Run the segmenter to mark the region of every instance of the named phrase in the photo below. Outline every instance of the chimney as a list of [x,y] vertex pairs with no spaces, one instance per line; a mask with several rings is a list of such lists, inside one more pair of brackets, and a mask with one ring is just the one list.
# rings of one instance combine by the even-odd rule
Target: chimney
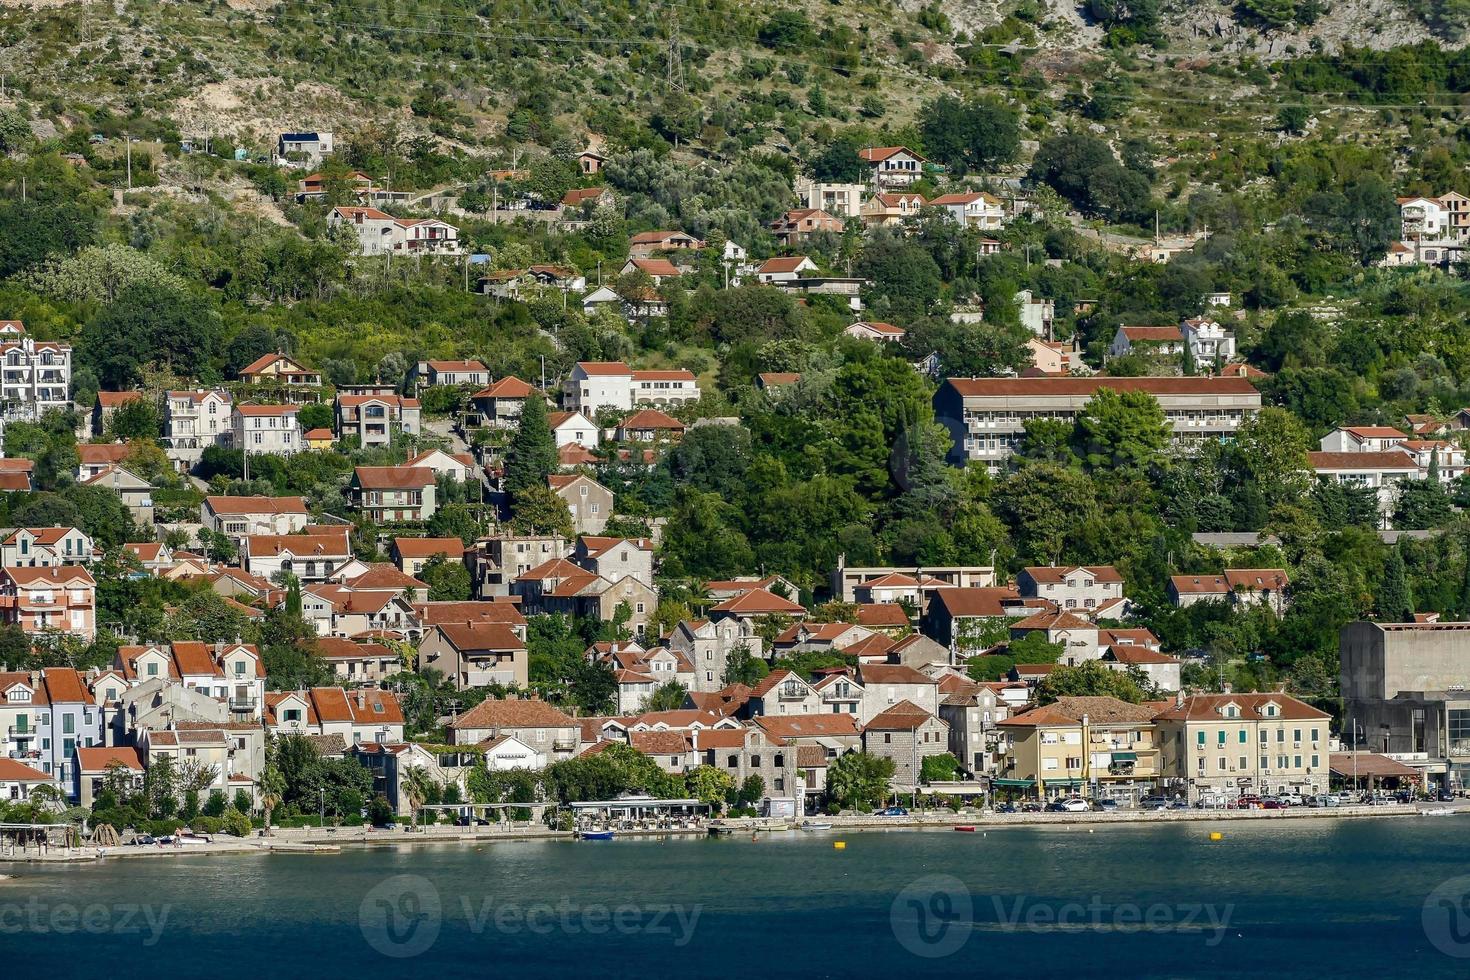
[[1227,694],[1227,695],[1232,693],[1232,685],[1228,682],[1223,682],[1222,685],[1222,693]]
[[359,689],[357,693],[358,706],[359,710],[365,710],[366,704],[365,692],[363,690]]
[[1183,689],[1181,688],[1176,694],[1175,704],[1176,708],[1181,708],[1184,706],[1185,696]]

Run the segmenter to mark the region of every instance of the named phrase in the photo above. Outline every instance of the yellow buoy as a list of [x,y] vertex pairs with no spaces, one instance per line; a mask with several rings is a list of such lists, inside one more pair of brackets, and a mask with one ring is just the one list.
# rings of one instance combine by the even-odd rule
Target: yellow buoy
[[833,845],[835,850],[845,850],[846,845],[844,841],[835,841]]
[[1209,837],[1210,841],[1219,841],[1223,840],[1223,834],[1217,831],[1215,832],[1210,832]]

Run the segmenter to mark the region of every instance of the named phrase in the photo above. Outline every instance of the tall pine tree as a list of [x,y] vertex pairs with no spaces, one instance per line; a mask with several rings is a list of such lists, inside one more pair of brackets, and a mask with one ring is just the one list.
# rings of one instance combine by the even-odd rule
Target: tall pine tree
[[506,455],[504,488],[514,500],[518,494],[532,487],[545,487],[547,477],[555,469],[557,462],[557,450],[553,433],[549,424],[545,402],[537,393],[527,398],[522,409],[518,428],[509,445]]
[[1397,546],[1390,550],[1385,566],[1383,582],[1378,595],[1377,607],[1378,617],[1381,621],[1402,623],[1413,621],[1414,608],[1405,566],[1401,551]]

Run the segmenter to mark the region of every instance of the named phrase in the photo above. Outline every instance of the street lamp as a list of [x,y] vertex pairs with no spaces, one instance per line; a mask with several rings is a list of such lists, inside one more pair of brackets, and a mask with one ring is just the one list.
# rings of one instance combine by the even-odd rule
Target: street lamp
[[320,804],[321,810],[320,808],[319,828],[324,828],[325,824],[325,787],[319,787]]

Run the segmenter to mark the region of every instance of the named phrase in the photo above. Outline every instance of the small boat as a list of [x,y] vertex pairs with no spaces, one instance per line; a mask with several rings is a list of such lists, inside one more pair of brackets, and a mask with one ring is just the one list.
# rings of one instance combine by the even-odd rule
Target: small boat
[[711,836],[732,836],[735,832],[735,828],[730,826],[716,825],[712,825],[708,827],[708,834]]
[[963,832],[972,833],[976,832],[976,827],[972,825],[958,825],[952,829],[958,832]]
[[808,831],[831,830],[833,826],[832,822],[816,821],[806,821],[801,825],[801,829]]
[[579,836],[583,840],[609,841],[615,839],[615,833],[611,830],[603,830],[599,831],[582,831]]

